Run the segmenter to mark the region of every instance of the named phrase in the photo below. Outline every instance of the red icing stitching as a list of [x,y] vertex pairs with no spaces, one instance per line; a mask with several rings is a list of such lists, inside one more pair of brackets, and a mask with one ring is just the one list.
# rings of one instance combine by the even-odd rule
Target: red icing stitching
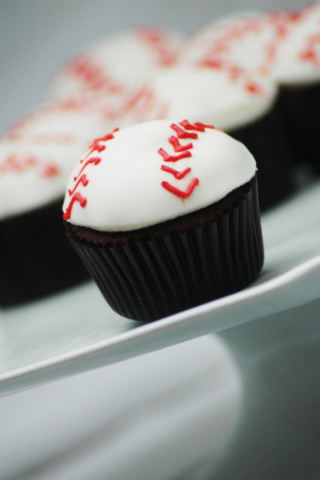
[[165,181],[164,181],[160,184],[167,190],[177,196],[184,199],[190,196],[192,193],[194,189],[199,183],[199,179],[197,178],[193,178],[188,185],[185,191],[183,191],[177,188]]
[[315,35],[310,36],[307,42],[305,49],[301,52],[300,57],[302,61],[310,62],[315,68],[319,67],[320,63],[320,33],[313,34]]
[[[79,184],[82,183],[83,186],[88,186],[86,185],[90,182],[89,181],[84,173],[78,180],[73,189],[74,190],[70,190],[69,188],[68,192],[70,196],[74,193]],[[99,161],[98,163],[100,163]]]
[[112,133],[106,135],[102,137],[96,138],[90,146],[89,149],[90,149],[86,156],[81,161],[81,163],[85,160],[95,151],[99,152],[99,153],[106,149],[106,146],[99,143],[102,141],[107,141],[113,139],[114,137],[113,133],[114,133],[120,129],[116,128],[115,128]]
[[192,156],[190,151],[186,151],[181,153],[177,155],[169,155],[164,149],[160,148],[158,151],[159,154],[163,157],[164,161],[169,162],[175,162],[184,158],[190,157]]
[[177,125],[176,124],[172,124],[170,127],[174,130],[176,131],[178,138],[183,139],[189,138],[196,139],[198,138],[198,134],[197,133],[187,132],[181,128]]
[[14,154],[10,154],[2,163],[0,166],[0,173],[5,173],[9,171],[14,171],[19,172],[24,170],[30,168],[37,166],[39,160],[35,156],[31,155],[23,156],[19,156]]
[[59,175],[60,171],[59,166],[53,163],[44,163],[42,159],[35,156],[31,154],[25,153],[27,154],[9,154],[0,164],[0,174],[5,174],[12,171],[18,173],[31,168],[37,168],[41,176],[46,178],[53,177]]
[[131,123],[137,123],[153,119],[166,118],[167,116],[168,107],[167,102],[159,98],[151,87],[147,85],[143,85],[142,87],[132,93],[130,91],[118,109],[117,116],[126,119]]
[[101,157],[94,157],[88,158],[89,155],[95,151],[101,152],[107,147],[98,143],[105,140],[105,142],[114,138],[113,134],[119,130],[119,128],[115,128],[112,133],[106,134],[105,136],[95,139],[90,147],[89,153],[79,163],[85,162],[80,171],[76,177],[74,177],[74,181],[77,182],[73,189],[74,190],[68,190],[69,195],[73,195],[63,217],[66,220],[70,219],[71,215],[72,208],[75,201],[79,201],[82,208],[86,207],[87,199],[83,197],[79,192],[74,193],[79,185],[82,184],[84,187],[88,185],[89,181],[85,174],[81,175],[83,171],[89,164],[98,165],[101,161]]
[[137,114],[146,107],[145,106],[152,100],[153,94],[151,90],[146,85],[136,91],[131,95],[129,95],[129,98],[125,100],[124,104],[122,105],[120,113],[123,115],[135,109],[138,110]]
[[[266,59],[264,63],[260,68],[260,73],[264,74],[268,74],[272,67],[276,59],[279,48],[281,44],[289,34],[289,30],[292,25],[296,25],[302,19],[305,13],[302,9],[300,12],[294,11],[281,11],[270,15],[270,22],[274,28],[274,33],[273,37],[269,43],[266,47]],[[307,11],[307,7],[305,11]]]
[[105,90],[111,93],[117,94],[123,92],[123,86],[117,84],[113,78],[108,76],[103,66],[95,62],[92,58],[85,56],[80,56],[72,61],[66,68],[66,72],[77,78],[82,83],[82,87],[95,91]]
[[182,171],[178,171],[172,168],[162,164],[161,169],[162,170],[172,174],[175,178],[180,180],[181,179],[185,177],[191,170],[191,169],[192,168],[188,167]]
[[248,81],[245,85],[245,87],[246,91],[252,94],[262,95],[263,93],[263,88],[256,82],[252,81]]
[[[182,146],[177,138],[191,138],[196,139],[198,138],[198,134],[194,132],[190,132],[190,130],[194,130],[204,133],[206,128],[215,129],[215,127],[211,125],[207,125],[201,122],[194,122],[192,125],[188,120],[179,121],[179,125],[173,124],[169,126],[177,133],[177,137],[171,136],[168,140],[176,152],[183,152],[176,155],[169,155],[162,147],[157,151],[162,157],[165,162],[172,161],[170,162],[175,162],[184,158],[191,157],[192,155],[189,149],[193,148],[193,144],[189,143],[186,145]],[[164,180],[161,184],[166,190],[180,198],[185,199],[191,195],[194,189],[199,183],[199,178],[192,178],[185,190],[179,189]],[[178,180],[184,178],[187,174],[191,172],[191,168],[189,167],[181,171],[179,171],[165,165],[161,165],[161,170],[171,174]]]
[[99,143],[99,141],[101,141],[100,137],[99,139],[95,139],[93,143],[90,147],[91,148],[90,153],[90,154],[96,151],[100,153],[102,151],[106,149],[106,146]]
[[175,151],[175,152],[179,152],[183,151],[188,150],[191,148],[193,148],[193,144],[191,143],[186,144],[185,146],[181,145],[177,137],[171,136],[169,139],[169,143],[172,145]]
[[[282,41],[288,36],[290,29],[300,21],[308,10],[308,6],[305,9],[298,12],[294,11],[283,11],[251,18],[242,19],[241,23],[236,22],[235,24],[227,25],[221,25],[214,35],[209,40],[209,45],[203,57],[199,59],[199,64],[207,67],[223,69],[229,75],[231,79],[239,81],[245,75],[246,77],[249,73],[237,66],[232,66],[220,58],[232,51],[232,47],[244,38],[249,34],[262,32],[266,28],[272,28],[272,38],[265,46],[265,51],[264,62],[260,67],[260,73],[267,74],[274,63],[276,58],[277,52]],[[261,93],[255,88],[249,91],[245,82],[243,87],[252,94],[256,94]],[[262,86],[259,91],[263,91]]]
[[263,95],[264,91],[263,87],[259,83],[249,76],[249,72],[239,66],[232,64],[221,59],[216,59],[206,58],[198,64],[201,66],[210,68],[219,69],[225,72],[229,77],[231,81],[242,81],[243,86],[245,90],[249,93],[253,95]]
[[43,166],[41,175],[46,178],[54,177],[54,176],[58,175],[60,171],[58,166],[54,164],[49,164]]
[[47,117],[64,114],[70,112],[73,114],[89,112],[94,112],[95,114],[104,115],[111,118],[112,114],[111,102],[101,109],[96,107],[92,101],[85,97],[81,97],[80,99],[70,98],[57,101],[43,107],[39,110],[35,110],[10,126],[7,132],[7,137],[11,140],[18,140],[22,138],[26,138],[38,143],[48,143],[71,144],[75,142],[76,138],[74,135],[65,133],[53,133],[48,132],[43,134],[37,133],[34,127],[46,121]]
[[147,42],[157,55],[159,64],[163,66],[171,65],[175,62],[177,54],[172,48],[169,43],[167,35],[163,32],[152,28],[142,28],[139,32],[140,38]]
[[63,214],[63,219],[66,220],[70,219],[73,205],[76,201],[79,202],[81,207],[83,208],[85,207],[87,203],[87,199],[82,196],[79,192],[76,192],[71,199],[71,200],[68,206],[64,215]]
[[101,161],[101,158],[99,157],[90,157],[85,163],[76,177],[74,177],[74,181],[78,181],[77,180],[85,168],[90,164],[98,165]]
[[215,127],[211,125],[207,125],[200,122],[194,122],[194,124],[191,124],[187,121],[189,120],[183,120],[183,121],[178,123],[186,130],[194,130],[202,132],[206,131],[205,130],[205,128],[215,129]]

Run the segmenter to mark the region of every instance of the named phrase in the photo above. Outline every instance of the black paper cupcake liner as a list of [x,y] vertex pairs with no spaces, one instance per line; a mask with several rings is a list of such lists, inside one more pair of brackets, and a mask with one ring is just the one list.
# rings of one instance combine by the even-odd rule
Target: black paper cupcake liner
[[90,278],[89,274],[66,237],[62,219],[62,200],[46,207],[11,218],[0,222],[0,307],[8,307],[31,301],[73,286],[78,283]]
[[261,211],[265,211],[273,207],[285,199],[292,194],[294,190],[293,171],[294,164],[288,136],[283,117],[282,103],[278,100],[270,112],[254,123],[230,132],[230,136],[243,143],[253,155],[256,161],[259,175],[259,198]]
[[139,240],[112,246],[90,246],[70,235],[71,241],[110,306],[122,316],[141,321],[152,321],[241,290],[253,282],[261,270],[264,259],[262,235],[260,221],[257,182],[253,181],[249,191],[242,194],[236,205],[212,222],[203,222],[200,228],[189,227],[183,232],[172,231],[172,233]]
[[280,97],[279,102],[283,123],[288,140],[292,161],[297,166],[305,164],[313,167],[316,172],[320,174],[320,161],[318,151],[318,146],[320,135],[320,124],[319,120],[320,100],[320,83],[311,86],[289,87],[282,87],[280,91]]

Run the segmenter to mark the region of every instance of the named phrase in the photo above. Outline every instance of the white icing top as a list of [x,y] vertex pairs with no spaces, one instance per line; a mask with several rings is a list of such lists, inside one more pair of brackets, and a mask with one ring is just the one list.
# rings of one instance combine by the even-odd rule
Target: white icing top
[[51,91],[55,96],[95,93],[122,95],[126,90],[141,84],[159,67],[167,66],[176,60],[177,50],[182,40],[182,36],[177,32],[148,27],[126,30],[115,34],[90,47],[68,64],[52,78]]
[[181,63],[202,64],[208,61],[223,58],[227,58],[231,62],[242,67],[256,72],[260,72],[266,60],[266,52],[270,44],[273,42],[275,33],[274,28],[274,23],[269,15],[264,14],[257,12],[244,12],[218,19],[207,23],[197,30],[185,41],[182,47],[180,57]]
[[273,66],[270,73],[279,83],[287,85],[294,84],[308,84],[320,81],[320,4],[312,4],[299,12],[296,21],[292,21],[289,28],[286,36],[279,45]]
[[81,101],[70,99],[44,106],[35,111],[9,129],[7,136],[0,141],[0,219],[25,212],[45,205],[53,201],[64,198],[65,186],[71,170],[77,160],[84,150],[88,148],[93,138],[101,134],[111,127],[110,121],[105,117],[104,113]]
[[8,129],[7,134],[8,139],[13,140],[20,140],[31,142],[35,144],[60,145],[71,144],[79,142],[83,144],[84,148],[88,146],[92,139],[104,132],[106,128],[111,128],[114,120],[114,106],[105,99],[101,97],[93,97],[89,99],[83,98],[68,97],[60,100],[46,103],[42,105],[17,122]]
[[269,14],[265,13],[250,13],[234,15],[209,23],[195,33],[185,44],[182,50],[181,59],[182,63],[190,63],[197,64],[209,59],[223,58],[249,69],[271,77],[281,84],[304,84],[320,80],[320,56],[319,52],[320,38],[320,4],[312,4],[298,11],[285,10]]
[[153,119],[168,118],[187,118],[191,121],[199,121],[212,124],[223,130],[230,131],[250,123],[262,117],[273,105],[277,92],[276,85],[272,80],[250,72],[226,61],[216,62],[209,68],[187,65],[176,67],[157,75],[129,98],[125,103],[123,109],[123,120],[130,124]]
[[[110,135],[108,140],[96,142],[97,150],[91,150],[75,166],[69,179],[63,208],[64,218],[74,224],[89,227],[101,231],[128,231],[159,223],[205,207],[220,200],[233,190],[254,178],[256,167],[255,160],[245,146],[222,132],[213,128],[203,128],[195,129],[194,124],[190,126],[169,120],[156,120],[121,129]],[[198,138],[180,138],[184,136]]]

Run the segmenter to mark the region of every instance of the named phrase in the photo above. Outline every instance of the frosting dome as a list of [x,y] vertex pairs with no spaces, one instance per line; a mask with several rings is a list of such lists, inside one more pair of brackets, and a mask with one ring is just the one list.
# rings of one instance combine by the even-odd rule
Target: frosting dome
[[207,62],[219,58],[224,58],[241,66],[270,77],[281,84],[301,84],[318,81],[320,77],[320,57],[319,53],[320,35],[320,4],[314,3],[297,11],[287,10],[269,13],[245,13],[223,18],[205,25],[196,32],[185,44],[182,49],[181,62],[194,64]]
[[74,162],[81,149],[69,145],[57,146],[53,149],[47,146],[31,144],[27,142],[3,140],[0,143],[0,219],[24,212],[49,203],[57,199],[62,196],[71,166],[66,162],[61,161],[65,158],[69,159]]
[[78,142],[82,144],[84,148],[88,147],[92,139],[96,136],[100,135],[106,128],[110,128],[114,110],[114,104],[107,99],[95,97],[88,99],[84,99],[72,97],[67,97],[63,99],[46,103],[31,112],[25,117],[14,124],[8,129],[7,138],[12,141],[25,141],[30,142],[36,145],[71,145]]
[[81,154],[90,145],[92,138],[103,133],[110,127],[110,123],[102,107],[99,111],[93,104],[69,98],[62,101],[50,103],[33,112],[10,128],[5,138],[0,141],[0,218],[4,218],[43,206],[55,200],[62,199],[65,192],[65,186],[71,170]]
[[272,80],[237,66],[225,60],[216,61],[206,66],[186,65],[172,68],[157,75],[129,98],[124,108],[128,122],[135,123],[152,119],[167,118],[187,118],[191,121],[200,121],[213,124],[218,128],[229,131],[235,128],[248,124],[264,115],[272,106],[277,94],[276,85]]
[[180,58],[182,63],[203,64],[221,58],[226,58],[230,61],[240,66],[256,72],[261,72],[264,68],[269,49],[275,38],[275,23],[270,15],[257,12],[244,12],[221,18],[207,23],[194,32],[194,34],[182,46]]
[[145,28],[130,29],[112,35],[89,47],[81,54],[64,66],[53,78],[51,84],[51,90],[54,95],[62,96],[71,94],[98,93],[117,95],[122,95],[126,90],[141,84],[158,68],[171,64],[176,58],[178,47],[182,40],[182,36],[175,31],[163,30],[158,28],[144,27]]
[[[291,16],[292,20],[286,36],[279,44],[276,54],[274,64],[270,73],[280,84],[301,84],[312,83],[320,80],[320,5],[315,3],[307,7],[296,13],[296,17]],[[290,12],[288,14],[290,19]]]
[[220,200],[233,190],[252,179],[256,170],[255,160],[245,146],[213,127],[199,122],[191,123],[186,121],[176,122],[169,120],[156,120],[117,130],[95,141],[92,147],[74,168],[69,180],[63,208],[64,219],[76,225],[84,226],[103,231],[127,231],[141,228],[168,220],[205,207]]

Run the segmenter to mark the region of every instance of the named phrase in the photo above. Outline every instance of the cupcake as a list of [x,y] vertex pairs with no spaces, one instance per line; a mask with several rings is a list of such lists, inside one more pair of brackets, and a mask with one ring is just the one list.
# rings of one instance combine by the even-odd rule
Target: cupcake
[[320,3],[314,3],[296,12],[285,12],[283,22],[287,27],[279,42],[266,71],[280,86],[280,101],[283,113],[283,119],[290,145],[292,158],[296,165],[309,164],[320,173],[320,164],[317,153],[317,140],[320,134],[320,129],[318,119],[318,113],[320,106],[320,56],[319,52],[320,38]]
[[257,277],[263,265],[263,246],[260,223],[255,160],[244,145],[212,126],[201,122],[155,120],[116,130],[94,142],[94,147],[76,165],[69,179],[63,210],[67,235],[109,304],[120,315],[140,321],[152,321],[238,291],[250,285]]
[[214,60],[195,65],[183,64],[157,74],[123,103],[121,113],[122,121],[131,124],[154,119],[187,118],[191,121],[199,121],[214,125],[244,143],[254,156],[257,162],[259,179],[259,194],[261,210],[266,210],[285,198],[292,191],[291,168],[286,141],[278,111],[277,96],[277,87],[272,80],[223,60]]
[[91,104],[78,100],[68,99],[43,106],[12,126],[0,143],[0,247],[2,254],[0,258],[0,306],[5,307],[16,305],[36,299],[72,286],[89,278],[87,271],[66,238],[61,217],[61,209],[67,180],[74,165],[84,149],[88,148],[91,139],[106,129],[109,124],[102,113],[94,109]]
[[164,29],[148,27],[141,27],[118,32],[103,39],[87,48],[83,52],[67,63],[53,75],[49,87],[52,96],[80,95],[79,96],[96,94],[119,98],[130,89],[142,84],[156,69],[169,66],[175,62],[179,46],[183,37],[177,32]]
[[204,61],[212,61],[223,58],[228,60],[233,63],[252,71],[261,73],[265,66],[266,59],[269,58],[273,49],[276,27],[274,14],[271,15],[263,12],[251,12],[245,12],[237,13],[213,20],[206,23],[194,31],[186,40],[181,49],[180,58],[181,62],[189,64],[198,64]]
[[235,63],[274,80],[279,87],[278,111],[286,138],[292,165],[296,165],[308,162],[316,166],[320,171],[320,165],[317,158],[314,140],[319,136],[317,114],[320,96],[320,57],[318,53],[320,40],[319,32],[320,24],[320,4],[313,3],[299,10],[281,10],[269,13],[251,13],[234,15],[211,22],[201,28],[186,42],[182,56],[183,61],[195,63],[205,59],[214,60],[218,57]]

